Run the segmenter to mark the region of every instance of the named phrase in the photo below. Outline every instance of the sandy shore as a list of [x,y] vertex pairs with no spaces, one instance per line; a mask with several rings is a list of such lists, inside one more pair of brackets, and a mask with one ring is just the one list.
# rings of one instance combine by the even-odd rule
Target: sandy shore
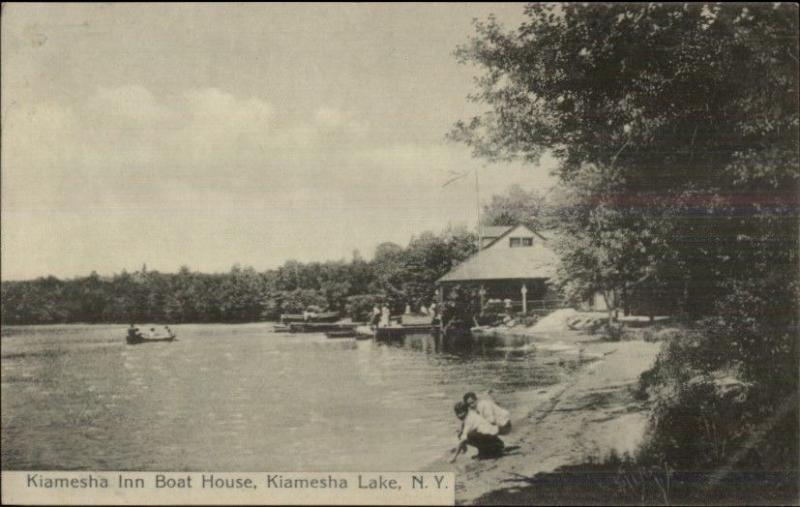
[[586,363],[562,383],[546,389],[537,389],[521,394],[522,403],[512,411],[512,432],[503,438],[507,446],[517,447],[497,460],[472,460],[475,451],[471,448],[466,456],[462,455],[455,464],[450,464],[444,458],[431,466],[430,470],[456,472],[456,502],[462,504],[469,504],[488,492],[525,485],[521,479],[543,472],[549,472],[561,466],[586,462],[591,457],[601,457],[614,450],[619,453],[635,451],[643,439],[647,418],[646,407],[633,398],[631,391],[637,384],[640,374],[652,366],[661,344],[638,341],[608,342],[576,333],[562,333],[556,338],[551,337],[534,342],[542,346],[570,344],[575,347],[564,351],[567,356],[578,354]]

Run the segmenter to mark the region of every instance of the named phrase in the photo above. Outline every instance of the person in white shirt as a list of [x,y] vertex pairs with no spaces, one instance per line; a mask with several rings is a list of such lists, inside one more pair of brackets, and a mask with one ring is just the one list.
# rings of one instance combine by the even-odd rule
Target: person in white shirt
[[379,325],[381,318],[381,309],[376,303],[373,307],[370,320],[370,324],[373,329]]
[[464,395],[463,400],[471,410],[475,411],[483,417],[488,422],[495,425],[499,428],[499,435],[505,435],[511,432],[511,426],[510,415],[509,411],[497,405],[491,397],[487,396],[479,400],[474,392],[469,392]]
[[502,455],[505,446],[502,440],[498,437],[499,429],[496,425],[490,423],[474,410],[470,410],[467,404],[460,400],[454,407],[454,411],[456,415],[462,422],[461,428],[458,435],[459,441],[451,462],[455,461],[459,454],[466,451],[468,445],[472,445],[478,449],[478,459],[496,457]]
[[389,327],[390,323],[390,318],[391,316],[389,307],[385,303],[381,309],[381,316],[380,320],[379,327],[383,328],[385,327]]

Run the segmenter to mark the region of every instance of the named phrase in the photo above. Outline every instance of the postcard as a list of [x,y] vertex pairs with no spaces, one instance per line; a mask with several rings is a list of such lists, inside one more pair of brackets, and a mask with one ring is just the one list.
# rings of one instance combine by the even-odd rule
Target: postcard
[[2,5],[1,297],[2,349],[2,503],[22,505],[214,505],[797,504],[798,499],[798,321],[800,298],[800,126],[797,4],[495,3],[6,3]]

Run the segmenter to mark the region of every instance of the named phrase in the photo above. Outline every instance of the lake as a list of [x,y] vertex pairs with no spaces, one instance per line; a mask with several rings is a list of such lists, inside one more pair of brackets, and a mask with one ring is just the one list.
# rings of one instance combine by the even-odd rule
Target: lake
[[512,410],[521,402],[518,393],[531,387],[552,385],[563,379],[563,369],[547,359],[548,353],[531,347],[478,350],[447,349],[431,336],[414,336],[396,344],[326,338],[320,334],[273,333],[271,323],[235,325],[172,325],[179,338],[173,343],[125,345],[125,325],[6,326],[2,338],[2,469],[7,470],[341,471],[414,471],[444,455],[454,444],[458,424],[451,407],[466,391],[484,392],[492,388],[496,401]]

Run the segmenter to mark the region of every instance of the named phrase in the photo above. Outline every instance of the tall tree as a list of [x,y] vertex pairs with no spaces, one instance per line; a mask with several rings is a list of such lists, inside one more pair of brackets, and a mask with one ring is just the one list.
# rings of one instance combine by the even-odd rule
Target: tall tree
[[[796,493],[798,462],[798,344],[800,284],[798,244],[800,225],[800,48],[797,4],[529,4],[523,25],[507,32],[492,19],[477,25],[477,36],[456,51],[459,58],[484,69],[472,99],[489,107],[487,113],[456,124],[450,136],[472,146],[476,155],[491,160],[517,158],[534,163],[547,149],[560,160],[557,201],[558,248],[562,259],[558,281],[577,299],[597,291],[622,295],[621,302],[659,304],[661,311],[684,313],[698,333],[669,340],[649,376],[661,378],[671,395],[655,399],[650,454],[658,463],[700,470],[709,464],[729,469],[780,470]],[[747,379],[747,394],[734,400],[720,393],[710,379],[721,371]],[[770,438],[757,442],[737,428],[770,427]],[[694,386],[670,371],[681,370],[702,381]],[[708,436],[712,426],[714,438],[725,450],[714,455]]]
[[530,227],[534,230],[540,230],[547,228],[549,224],[543,215],[545,210],[544,197],[535,190],[527,190],[516,184],[509,187],[505,193],[492,196],[490,203],[484,206],[482,221],[485,225],[509,226],[521,223]]
[[565,200],[560,211],[562,281],[580,290],[603,289],[657,292],[691,315],[723,315],[730,347],[750,372],[768,379],[767,371],[754,371],[777,363],[793,369],[798,307],[798,219],[800,174],[798,84],[798,13],[797,4],[574,4],[532,4],[525,8],[526,21],[514,31],[506,31],[493,19],[477,24],[477,35],[455,52],[461,61],[476,64],[484,70],[472,99],[490,107],[487,113],[456,124],[450,136],[472,146],[476,155],[493,160],[519,158],[533,163],[548,149],[560,160],[559,176]]

